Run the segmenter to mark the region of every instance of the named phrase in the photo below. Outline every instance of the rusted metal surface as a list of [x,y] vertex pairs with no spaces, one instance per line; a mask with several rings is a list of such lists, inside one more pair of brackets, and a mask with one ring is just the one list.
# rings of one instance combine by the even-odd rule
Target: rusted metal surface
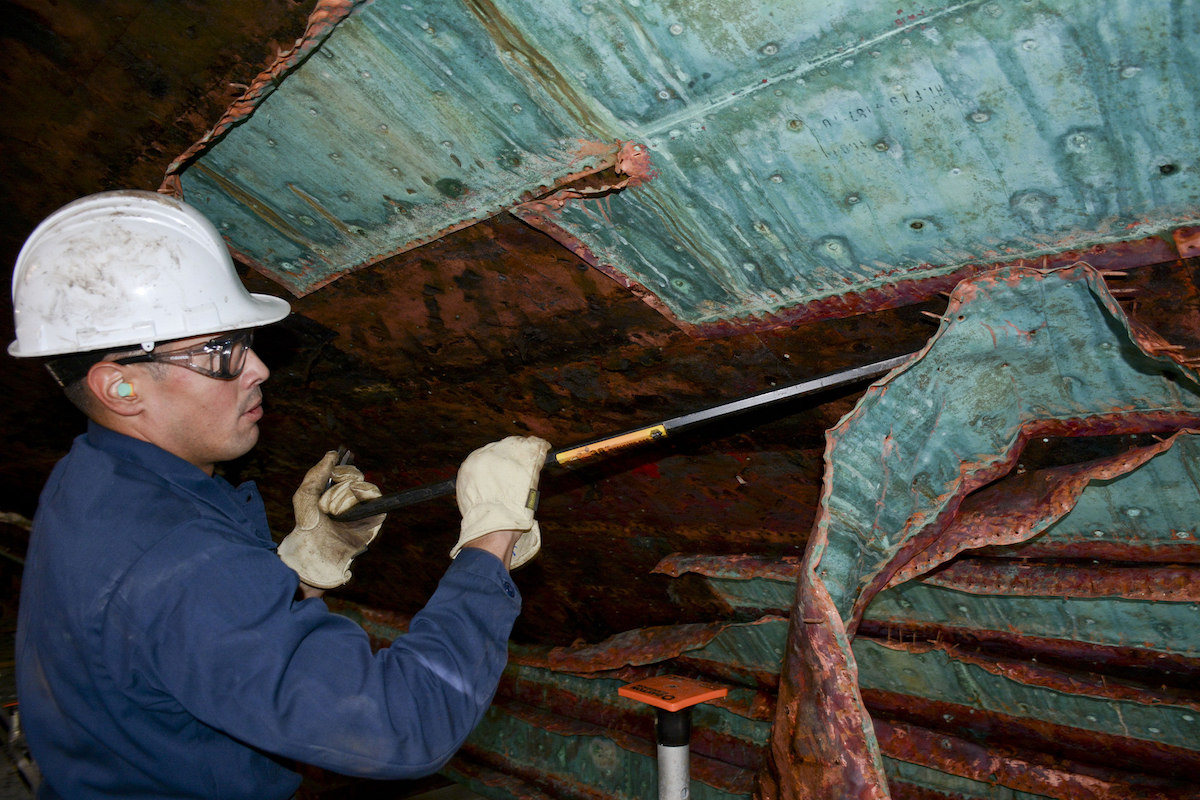
[[[935,292],[1020,255],[997,250],[942,275],[887,274],[882,282],[757,316],[685,324],[637,278],[622,276],[608,246],[624,204],[665,187],[663,167],[700,139],[588,136],[590,167],[516,194],[569,249],[505,214],[345,276],[294,302],[298,314],[278,331],[263,331],[260,351],[272,370],[260,448],[225,474],[260,482],[274,530],[291,529],[290,492],[320,452],[346,441],[387,492],[448,476],[469,449],[509,432],[534,431],[560,445],[922,347],[939,322],[919,313],[945,311]],[[693,734],[711,757],[753,771],[765,756],[776,705],[765,630],[782,631],[779,619],[731,633],[728,642],[694,656],[677,624],[717,630],[791,612],[795,574],[821,499],[823,433],[854,409],[860,387],[550,484],[540,511],[547,542],[538,561],[517,575],[526,603],[515,633],[514,672],[499,695],[551,713],[649,739],[650,718],[607,706],[598,694],[550,667],[546,650],[561,648],[554,662],[613,683],[668,669],[718,672],[736,696]],[[263,68],[304,39],[304,3],[94,4],[69,0],[53,5],[17,2],[6,23],[5,147],[23,156],[3,163],[8,251],[53,207],[83,193],[119,186],[157,187],[164,163],[200,137]],[[1088,775],[1137,794],[1151,787],[1184,798],[1190,792],[1162,775],[1190,767],[1147,742],[876,689],[829,683],[840,698],[862,694],[892,797],[1007,797],[1061,780],[1084,792]],[[1135,489],[1090,484],[1067,515],[1025,543],[984,548],[987,559],[1030,560],[1055,572],[1024,583],[1026,591],[1095,590],[1095,577],[1127,587],[1143,574],[1156,602],[1170,602],[1175,565],[1200,563],[1200,542],[1175,535],[1190,531],[1187,487],[1163,484],[1172,447],[1127,476],[1152,475]],[[865,616],[854,638],[940,644],[979,659],[1036,662],[1129,687],[1130,699],[1193,698],[1200,664],[1185,653],[1032,635],[1028,630],[984,630],[965,620]],[[1186,360],[1200,355],[1196,265],[1175,258],[1196,253],[1196,227],[1176,221],[1158,236],[1137,223],[1117,240],[1025,260],[1049,268],[1084,260],[1103,269],[1152,264],[1108,281],[1125,313],[1153,327]],[[458,523],[452,504],[392,516],[342,595],[364,606],[352,614],[381,642],[399,635],[440,574]],[[35,364],[11,362],[0,373],[8,460],[2,465],[4,508],[31,517],[40,484],[82,425]],[[1191,160],[1151,145],[1195,142],[1192,115],[1180,126],[1133,97],[1100,111],[1158,119],[1150,127],[1133,120],[1109,169],[1136,177],[1057,194],[1056,214],[1118,207],[1150,185],[1138,201],[1162,216],[1192,172]],[[1084,450],[1102,424],[1070,425],[1027,439],[1002,492],[964,499],[956,514],[1035,508],[1036,481],[1027,505],[1016,505],[1022,471],[1053,476],[1054,453]],[[1151,69],[1124,78],[1128,39],[1084,39],[1100,69],[1062,86],[1109,80],[1103,95],[1144,83],[1191,95],[1194,70],[1172,86]],[[567,774],[549,793],[531,760],[523,779],[463,758],[458,771],[493,797],[566,797],[585,781]],[[282,189],[299,214],[354,239],[356,219],[340,215],[304,180]],[[966,25],[996,19],[979,52],[1030,54],[1004,21],[976,3]],[[1193,9],[1185,4],[1152,34],[1172,49],[1191,37]],[[1041,124],[1014,131],[1012,141],[1027,143],[1074,123],[1063,104]],[[646,145],[636,187],[617,171],[616,158],[624,143]],[[1151,22],[1165,5],[1119,3],[1089,12]],[[984,748],[933,763],[938,733]],[[727,204],[747,193],[731,179],[691,197]],[[742,107],[742,130],[762,130],[752,111],[778,87],[770,83]],[[1155,151],[1172,156],[1178,171],[1145,181]],[[810,777],[827,767],[813,760],[772,774],[787,780]],[[1001,580],[972,568],[961,586],[988,591]],[[744,168],[759,169],[770,152],[748,148],[732,156]],[[1036,179],[1076,187],[1078,173],[1040,169]],[[900,747],[888,732],[907,724],[921,747]],[[919,232],[901,229],[902,236],[870,231],[866,238],[911,243]],[[649,626],[661,641],[632,635],[605,644],[614,633]],[[820,164],[871,165],[872,151]],[[245,277],[255,291],[279,291],[254,271]],[[1107,561],[1123,561],[1135,578],[1119,581]],[[1156,515],[1128,516],[1122,494]],[[745,268],[733,257],[717,267],[740,277]],[[440,140],[423,148],[454,165]],[[809,86],[812,105],[829,98],[826,88]],[[671,242],[654,223],[637,233]],[[958,130],[955,124],[921,130],[921,137]],[[1144,431],[1120,453],[1152,442]],[[743,642],[754,669],[736,661]],[[802,176],[832,187],[838,176]],[[848,222],[875,201],[860,198]],[[830,634],[828,655],[848,643]],[[580,232],[571,217],[603,228]],[[964,553],[946,571],[967,571]],[[642,665],[594,671],[630,659]],[[983,223],[1008,216],[979,211]],[[1079,575],[1058,573],[1074,561]]]
[[[1030,429],[1094,432],[1180,428],[1197,415],[1195,374],[1170,358],[1165,342],[1130,323],[1092,270],[1078,267],[1049,273],[1013,269],[963,283],[952,296],[941,329],[917,361],[873,386],[855,411],[830,432],[824,495],[796,601],[769,764],[763,775],[763,797],[790,797],[852,785],[851,796],[880,797],[888,794],[881,755],[858,691],[855,666],[847,646],[864,608],[917,558],[927,571],[965,548],[989,544],[987,533],[951,525],[968,494],[1011,470]],[[1009,541],[1028,539],[1070,510],[1072,498],[1030,512],[994,529]],[[1147,618],[1122,629],[1118,618],[1105,617],[1118,645],[1125,645],[1156,624]],[[1165,442],[1132,457],[1103,462],[1117,473],[1133,469],[1169,447]],[[1191,648],[1163,637],[1147,642],[1149,648],[1191,656]],[[1189,609],[1185,603],[1147,604],[1157,616],[1169,608]],[[952,373],[956,390],[950,395],[936,387]],[[1084,630],[1048,632],[1051,637],[1074,639]],[[997,616],[997,625],[1027,625],[1029,621]],[[935,591],[905,583],[899,591]],[[971,627],[975,620],[968,613],[959,626]],[[1109,614],[1120,601],[1102,601]],[[1018,305],[1004,297],[1024,296]]]
[[1152,601],[1168,601],[1200,603],[1200,567],[1192,565],[1170,565],[1154,568],[1114,565],[1095,566],[1067,562],[1040,563],[1022,560],[1018,563],[977,559],[962,559],[937,570],[921,579],[926,583],[959,591],[982,594],[999,594],[1008,589],[1025,596],[1092,598],[1116,597]]
[[[919,781],[922,777],[931,783],[945,785],[948,777],[957,797],[994,798],[997,785],[1034,795],[1062,800],[1118,800],[1122,798],[1137,798],[1141,800],[1179,800],[1196,797],[1196,793],[1178,785],[1161,788],[1153,786],[1134,786],[1114,774],[1091,774],[1091,770],[1073,769],[1076,765],[1048,759],[1040,763],[1027,761],[994,748],[983,746],[968,739],[906,725],[882,722],[876,727],[882,744],[898,756],[896,768],[902,784]],[[924,773],[913,769],[910,765],[926,766]],[[898,792],[897,797],[908,796]]]
[[1158,687],[1187,687],[1200,678],[1200,666],[1194,657],[1134,646],[1111,646],[1072,640],[1045,638],[1018,631],[988,631],[942,624],[924,625],[914,620],[906,620],[899,624],[878,622],[867,617],[861,623],[859,635],[882,641],[942,642],[980,653],[996,653],[1008,658],[1015,654],[1049,664],[1065,664],[1131,680],[1139,684]]
[[[612,773],[642,774],[649,751],[651,719],[614,701],[615,687],[656,673],[684,674],[728,685],[731,697],[706,709],[695,739],[705,759],[696,791],[738,796],[798,796],[815,791],[855,797],[1006,797],[1017,791],[1045,797],[1188,797],[1189,786],[1177,776],[1200,767],[1200,697],[1192,688],[1200,670],[1192,564],[1163,560],[1192,541],[1178,536],[1200,494],[1191,476],[1200,451],[1200,437],[1186,430],[1156,441],[1141,429],[1196,416],[1184,391],[1191,374],[1152,336],[1124,321],[1085,267],[1050,273],[1026,270],[983,278],[998,295],[1032,284],[1039,298],[1044,325],[1036,336],[1053,339],[1060,328],[1097,343],[1125,337],[1120,359],[1139,366],[1137,381],[1123,381],[1120,369],[1091,370],[1109,381],[1086,384],[1098,396],[1119,398],[1120,416],[1077,395],[1060,413],[1073,419],[1061,432],[1088,430],[1087,414],[1102,415],[1101,431],[1124,434],[1097,438],[1082,450],[1100,456],[1054,464],[1053,453],[1083,439],[1039,437],[1035,446],[1010,433],[994,438],[1021,451],[997,456],[1012,473],[972,493],[961,487],[952,513],[923,515],[939,532],[898,566],[888,564],[907,552],[896,544],[872,569],[893,579],[845,583],[874,594],[853,634],[847,623],[856,603],[837,605],[821,580],[796,580],[819,573],[792,555],[676,553],[661,560],[654,571],[676,583],[699,579],[722,600],[724,621],[635,628],[592,644],[515,646],[496,706],[454,768],[453,775],[488,797],[523,791],[495,776],[504,771],[532,793],[588,798],[598,785],[617,798],[634,790]],[[1098,541],[1154,548],[1158,561],[1120,564],[1031,560],[1023,548],[1081,532]],[[931,369],[974,361],[1003,337],[967,337],[966,343],[943,333],[920,356]],[[887,452],[888,424],[873,451],[861,438],[851,456],[880,470],[891,464],[930,470],[930,461]],[[970,298],[949,308],[983,324],[987,314],[1008,315],[1012,308],[986,292],[966,292]],[[853,477],[883,498],[888,479],[912,483],[907,474],[871,473],[859,465]],[[862,407],[898,385],[895,374],[871,388],[845,420],[870,425]],[[1072,314],[1055,291],[1099,298],[1099,315]],[[790,626],[807,637],[802,683],[782,660],[797,653]],[[969,421],[951,425],[952,397],[931,430],[962,438]],[[1038,361],[1027,336],[1015,335],[1019,349],[1004,355]],[[1156,397],[1152,379],[1168,384],[1151,414],[1139,407]],[[1068,351],[1054,350],[1059,371],[1072,375]],[[367,627],[385,624],[387,615],[361,613]],[[684,611],[691,593],[667,592]],[[1029,380],[1045,385],[1044,373],[1027,366]],[[849,512],[826,497],[843,525]],[[781,605],[789,620],[762,610]],[[846,653],[850,669],[838,665],[837,654]]]

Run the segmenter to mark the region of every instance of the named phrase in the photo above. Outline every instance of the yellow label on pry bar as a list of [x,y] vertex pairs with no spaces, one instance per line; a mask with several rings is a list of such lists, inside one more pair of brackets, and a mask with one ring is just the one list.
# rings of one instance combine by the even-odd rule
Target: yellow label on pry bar
[[667,431],[663,424],[657,424],[646,428],[619,434],[560,452],[555,455],[555,460],[557,464],[565,466],[573,462],[580,461],[607,454],[620,449],[667,436]]

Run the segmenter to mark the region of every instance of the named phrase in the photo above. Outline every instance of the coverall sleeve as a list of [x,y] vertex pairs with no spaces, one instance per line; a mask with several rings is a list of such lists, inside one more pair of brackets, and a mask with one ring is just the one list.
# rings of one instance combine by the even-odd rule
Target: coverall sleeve
[[[412,620],[409,632],[375,654],[364,630],[353,621],[328,611],[322,600],[292,601],[297,578],[268,548],[241,547],[234,553],[199,547],[166,565],[148,557],[114,602],[111,664],[126,661],[131,690],[145,692],[151,702],[176,703],[201,722],[267,752],[349,775],[378,778],[412,778],[438,771],[462,744],[488,708],[507,659],[507,640],[520,609],[520,596],[500,561],[488,553],[471,549],[454,560],[427,604]],[[140,636],[140,640],[122,645],[116,639]]]

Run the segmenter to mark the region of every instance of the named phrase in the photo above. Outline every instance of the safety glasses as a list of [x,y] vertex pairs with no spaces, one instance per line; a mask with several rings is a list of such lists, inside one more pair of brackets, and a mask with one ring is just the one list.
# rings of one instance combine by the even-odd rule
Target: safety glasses
[[244,368],[247,355],[253,344],[253,330],[241,330],[225,336],[218,337],[196,346],[175,350],[147,353],[115,359],[114,363],[122,365],[137,363],[154,362],[174,364],[215,379],[230,380],[239,376]]

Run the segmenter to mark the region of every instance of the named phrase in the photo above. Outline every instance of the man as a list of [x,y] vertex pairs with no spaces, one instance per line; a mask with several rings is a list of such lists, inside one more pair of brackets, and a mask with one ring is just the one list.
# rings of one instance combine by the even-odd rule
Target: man
[[375,655],[362,628],[328,610],[316,595],[347,580],[349,563],[374,537],[384,517],[339,524],[332,516],[379,492],[352,467],[336,467],[332,452],[308,473],[294,498],[297,526],[276,552],[260,497],[252,482],[235,487],[213,474],[217,463],[243,455],[256,444],[267,369],[252,350],[252,328],[276,322],[290,311],[285,300],[245,292],[217,230],[194,209],[166,196],[143,192],[110,192],[83,198],[55,212],[32,233],[18,257],[13,285],[17,337],[8,350],[16,357],[41,357],[90,423],[47,481],[36,512],[22,585],[17,646],[18,693],[27,741],[44,777],[40,798],[290,798],[301,782],[288,763],[302,762],[353,775],[400,779],[433,773],[450,758],[487,709],[505,663],[508,636],[521,602],[506,570],[535,555],[541,541],[531,502],[548,445],[540,439],[512,437],[477,450],[463,462],[456,484],[463,524],[450,568],[406,635]]

